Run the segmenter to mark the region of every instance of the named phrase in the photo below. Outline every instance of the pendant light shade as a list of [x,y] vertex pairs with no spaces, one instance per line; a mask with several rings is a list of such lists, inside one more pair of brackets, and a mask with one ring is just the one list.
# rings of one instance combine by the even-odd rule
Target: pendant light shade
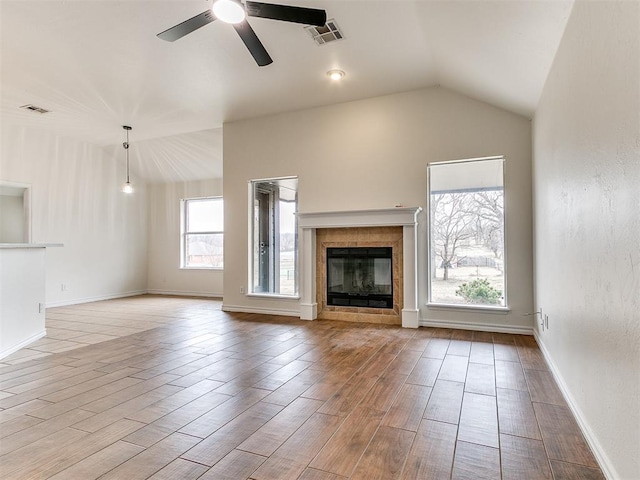
[[129,150],[129,132],[133,128],[130,126],[122,126],[126,133],[126,140],[123,144],[126,154],[126,181],[122,187],[122,193],[130,194],[134,192],[134,188],[130,181],[130,173]]
[[122,187],[122,192],[125,193],[129,194],[134,192],[134,189],[131,183],[127,181]]

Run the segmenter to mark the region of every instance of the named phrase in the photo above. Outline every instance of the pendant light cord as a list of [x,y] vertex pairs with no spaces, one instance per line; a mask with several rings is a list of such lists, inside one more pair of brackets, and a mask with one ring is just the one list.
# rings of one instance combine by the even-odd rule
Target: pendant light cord
[[124,149],[125,147],[126,155],[126,165],[127,177],[126,184],[130,183],[130,178],[129,157],[129,132],[132,128],[128,126],[123,126],[126,132],[126,140],[123,144]]
[[127,182],[128,184],[130,180],[129,173],[129,132],[127,129],[126,134],[126,144],[125,148],[126,152],[127,174]]

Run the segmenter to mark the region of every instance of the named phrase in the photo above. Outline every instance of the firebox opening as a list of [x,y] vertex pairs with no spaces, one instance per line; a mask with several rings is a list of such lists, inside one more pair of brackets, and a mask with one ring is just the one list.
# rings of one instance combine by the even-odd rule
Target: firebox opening
[[327,258],[327,305],[350,307],[385,308],[393,309],[393,290],[392,247],[353,247],[349,248],[327,248],[326,254]]

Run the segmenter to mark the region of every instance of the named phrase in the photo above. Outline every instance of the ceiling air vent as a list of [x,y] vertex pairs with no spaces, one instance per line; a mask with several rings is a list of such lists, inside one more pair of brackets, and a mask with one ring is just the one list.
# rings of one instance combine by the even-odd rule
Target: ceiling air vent
[[310,26],[305,28],[309,33],[317,45],[324,45],[324,44],[343,39],[344,36],[334,19],[329,19],[324,26]]
[[45,109],[31,104],[27,104],[27,105],[20,106],[19,108],[41,114],[49,113],[50,111]]

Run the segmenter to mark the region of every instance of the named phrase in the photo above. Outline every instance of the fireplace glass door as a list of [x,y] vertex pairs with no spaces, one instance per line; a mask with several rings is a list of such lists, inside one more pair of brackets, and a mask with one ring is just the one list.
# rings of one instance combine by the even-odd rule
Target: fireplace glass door
[[353,247],[351,248],[327,248],[327,304],[335,306],[381,308],[393,308],[392,247]]

